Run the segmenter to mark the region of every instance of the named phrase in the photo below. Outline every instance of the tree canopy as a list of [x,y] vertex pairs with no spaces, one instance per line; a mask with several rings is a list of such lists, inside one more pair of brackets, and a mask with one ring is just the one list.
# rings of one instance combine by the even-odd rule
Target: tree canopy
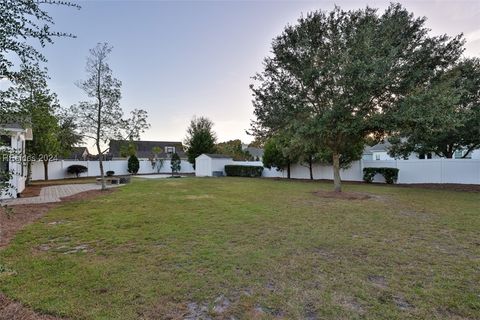
[[463,157],[467,157],[471,151],[480,147],[480,60],[475,58],[461,60],[450,69],[440,73],[430,82],[428,90],[424,90],[404,101],[403,105],[392,116],[392,121],[395,129],[389,138],[391,143],[390,154],[395,157],[407,158],[413,152],[420,154],[433,153],[441,157],[452,158],[455,152],[460,152]]
[[216,141],[216,135],[213,130],[213,122],[209,119],[205,117],[194,117],[191,121],[189,126],[187,129],[187,135],[185,139],[184,143],[186,147],[186,152],[189,162],[195,166],[195,158],[204,153],[216,153],[216,146],[215,148]]
[[241,140],[237,139],[235,140],[231,140],[223,142],[216,144],[216,152],[220,153],[221,154],[230,156],[234,159],[232,160],[241,161],[248,161],[253,160],[253,158],[251,154],[247,151],[242,149],[242,144]]
[[330,154],[334,170],[335,191],[341,191],[340,160],[342,155],[358,149],[358,154],[353,159],[360,157],[365,139],[368,135],[380,135],[386,132],[385,115],[401,106],[404,100],[414,95],[438,73],[450,67],[461,56],[463,40],[461,36],[451,38],[445,35],[431,36],[425,25],[425,18],[416,18],[399,4],[391,4],[383,14],[378,14],[377,10],[368,7],[360,10],[345,11],[337,7],[331,12],[316,11],[301,17],[296,25],[289,25],[272,43],[272,56],[265,58],[263,71],[254,77],[255,82],[251,87],[254,97],[254,114],[256,118],[252,124],[252,131],[259,136],[275,135],[284,130],[301,132],[303,138],[312,141],[322,153]]
[[120,104],[121,96],[121,81],[114,77],[113,72],[108,62],[109,55],[111,54],[113,47],[106,43],[98,43],[96,47],[90,50],[90,55],[87,59],[86,69],[88,78],[77,85],[85,92],[89,100],[80,102],[77,106],[73,106],[73,110],[77,115],[78,125],[81,129],[85,137],[93,140],[97,149],[102,180],[102,189],[106,189],[104,174],[102,155],[106,150],[102,150],[102,143],[106,143],[109,139],[119,139],[126,138],[130,140],[139,138],[140,134],[150,127],[147,121],[147,112],[140,109],[136,109],[131,113],[131,117],[127,119],[122,118],[124,114]]
[[45,6],[54,5],[73,7],[80,8],[79,5],[66,1],[44,1],[26,0],[22,1],[4,0],[0,2],[0,19],[1,23],[0,42],[0,80],[6,79],[12,85],[5,90],[0,90],[0,123],[4,123],[8,121],[18,121],[17,114],[11,111],[18,111],[20,105],[15,93],[15,86],[23,83],[30,78],[32,69],[41,69],[39,64],[47,61],[46,57],[35,47],[36,42],[42,47],[52,43],[55,37],[75,37],[74,35],[67,33],[55,31],[51,29],[54,23],[53,19],[45,9]]

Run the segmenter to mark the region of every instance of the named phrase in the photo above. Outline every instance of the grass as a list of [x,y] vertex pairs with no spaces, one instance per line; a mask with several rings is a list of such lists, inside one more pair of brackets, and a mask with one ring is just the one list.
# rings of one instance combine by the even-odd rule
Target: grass
[[114,193],[94,199],[67,203],[54,209],[40,221],[24,229],[7,249],[0,252],[0,264],[12,272],[0,276],[0,291],[41,312],[78,319],[182,319],[186,316],[246,319],[476,319],[480,318],[480,193],[474,193],[367,185],[345,185],[347,191],[371,193],[373,197],[367,200],[342,200],[317,197],[312,191],[331,189],[331,184],[239,178],[186,178],[179,179],[137,180]]

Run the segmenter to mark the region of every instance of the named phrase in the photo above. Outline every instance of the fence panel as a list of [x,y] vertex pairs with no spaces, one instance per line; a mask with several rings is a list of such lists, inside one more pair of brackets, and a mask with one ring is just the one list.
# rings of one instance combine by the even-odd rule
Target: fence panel
[[[58,161],[50,162],[48,166],[48,172],[50,180],[58,179],[73,178],[74,176],[67,173],[67,168],[72,165],[81,165],[87,167],[88,171],[79,175],[82,177],[94,177],[100,175],[99,161],[74,161],[62,160]],[[164,174],[171,173],[170,161],[165,160],[159,172],[156,167],[155,168],[149,160],[139,160],[140,168],[138,174],[151,174],[162,173]],[[124,175],[128,174],[128,160],[112,160],[110,161],[103,161],[104,172],[110,171],[114,171],[116,175]],[[32,180],[44,180],[44,169],[43,162],[32,162]],[[193,166],[188,161],[182,160],[180,173],[194,173]]]
[[[393,167],[399,169],[398,183],[448,183],[471,184],[480,184],[480,159],[426,159],[424,160],[362,160],[354,162],[349,168],[341,171],[341,178],[345,181],[362,181],[364,167]],[[63,161],[49,162],[49,179],[56,179],[70,178],[66,171],[69,165],[85,165],[89,171],[81,176],[98,176],[100,173],[98,161]],[[127,160],[104,161],[105,171],[113,171],[118,175],[128,174],[127,169]],[[331,166],[327,165],[315,164],[313,168],[314,179],[333,179],[333,171]],[[309,168],[302,165],[296,164],[291,166],[291,177],[295,179],[310,179]],[[44,170],[42,162],[33,162],[32,167],[32,180],[44,180]],[[158,170],[147,160],[141,160],[139,174],[156,174]],[[287,171],[278,171],[274,168],[270,169],[265,168],[261,176],[287,178]],[[180,173],[194,173],[193,165],[182,159]],[[264,165],[259,161],[234,161],[234,164],[258,166]],[[171,173],[170,162],[165,159],[159,173]],[[383,176],[376,175],[373,182],[384,182]]]

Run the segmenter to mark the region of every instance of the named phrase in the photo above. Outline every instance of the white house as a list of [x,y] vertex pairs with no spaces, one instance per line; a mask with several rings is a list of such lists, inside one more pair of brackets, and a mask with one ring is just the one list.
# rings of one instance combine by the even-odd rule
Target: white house
[[[362,158],[364,160],[375,160],[379,161],[392,160],[396,160],[387,153],[391,145],[388,141],[386,141],[370,147],[365,148]],[[454,153],[453,159],[480,159],[480,149],[476,149],[469,153],[467,157],[463,158],[465,151],[458,151]],[[433,153],[422,154],[412,153],[408,158],[408,160],[438,159],[442,158]]]
[[25,141],[34,139],[33,137],[31,129],[24,129],[20,124],[7,124],[3,125],[0,125],[0,130],[1,148],[7,149],[9,152],[2,155],[2,159],[0,159],[0,170],[12,172],[12,177],[9,183],[12,187],[6,192],[2,192],[0,195],[0,199],[15,197],[25,189],[26,175],[27,177],[26,163],[24,162],[25,148]]
[[229,156],[218,154],[202,154],[195,159],[195,176],[225,176],[225,171],[224,169],[225,165],[232,164],[233,162],[233,158]]

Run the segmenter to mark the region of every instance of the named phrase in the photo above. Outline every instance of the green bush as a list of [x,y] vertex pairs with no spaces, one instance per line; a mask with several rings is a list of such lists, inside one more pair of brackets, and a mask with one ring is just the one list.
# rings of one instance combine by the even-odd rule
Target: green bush
[[128,172],[132,174],[137,174],[139,170],[140,166],[138,158],[134,155],[133,155],[129,157],[128,162]]
[[387,184],[392,184],[396,182],[398,178],[398,175],[399,169],[395,168],[381,167],[372,167],[370,168],[364,168],[363,171],[363,179],[366,183],[370,183],[372,182],[374,177],[377,173],[382,175],[384,177]]
[[263,166],[256,166],[234,165],[226,165],[225,167],[225,171],[227,176],[249,177],[261,177],[263,170]]
[[74,175],[78,178],[81,173],[84,173],[88,171],[88,168],[84,166],[80,165],[72,165],[67,168],[67,172],[70,174],[76,174]]

